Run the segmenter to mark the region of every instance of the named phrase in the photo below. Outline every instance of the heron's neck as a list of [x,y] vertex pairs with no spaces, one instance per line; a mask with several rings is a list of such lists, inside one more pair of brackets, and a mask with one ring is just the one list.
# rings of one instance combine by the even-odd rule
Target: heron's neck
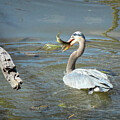
[[83,38],[80,38],[84,40],[79,41],[79,48],[70,55],[67,65],[66,70],[67,74],[71,72],[75,69],[75,64],[78,58],[83,54],[85,47],[85,39]]

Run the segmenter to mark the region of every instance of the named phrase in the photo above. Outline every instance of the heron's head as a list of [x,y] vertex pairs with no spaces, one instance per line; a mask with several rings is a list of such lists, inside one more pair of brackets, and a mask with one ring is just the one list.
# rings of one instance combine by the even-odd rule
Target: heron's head
[[79,31],[74,32],[71,36],[71,38],[67,41],[70,42],[70,46],[66,47],[66,49],[64,51],[68,49],[68,48],[76,43],[78,43],[80,41],[85,41],[85,37],[83,33]]

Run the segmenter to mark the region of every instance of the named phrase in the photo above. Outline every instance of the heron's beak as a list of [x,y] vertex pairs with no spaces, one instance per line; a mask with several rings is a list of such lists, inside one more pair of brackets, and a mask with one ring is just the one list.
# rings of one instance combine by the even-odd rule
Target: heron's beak
[[69,46],[68,44],[67,47],[62,51],[66,51],[69,47],[73,45],[72,42],[74,39],[75,38],[71,38],[67,41],[69,42]]

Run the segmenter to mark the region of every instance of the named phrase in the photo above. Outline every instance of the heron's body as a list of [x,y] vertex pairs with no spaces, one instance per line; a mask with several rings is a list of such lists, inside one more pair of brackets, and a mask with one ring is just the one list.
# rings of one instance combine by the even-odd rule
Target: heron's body
[[67,72],[65,76],[63,78],[64,83],[69,86],[73,88],[80,89],[87,89],[89,90],[89,94],[92,94],[95,90],[95,92],[99,91],[100,92],[106,92],[110,90],[110,89],[114,87],[113,86],[110,82],[106,74],[103,73],[95,69],[75,69],[75,64],[78,58],[83,54],[85,47],[85,38],[83,34],[79,31],[78,31],[74,33],[73,32],[72,39],[74,38],[74,42],[73,40],[71,44],[72,45],[77,42],[79,43],[79,46],[77,50],[73,52],[70,56],[67,64],[66,71]]
[[64,83],[69,86],[73,88],[80,89],[89,89],[89,94],[91,94],[95,91],[96,92],[106,92],[112,88],[113,87],[108,78],[107,75],[95,69],[76,69],[74,70],[70,73],[65,75],[63,78]]

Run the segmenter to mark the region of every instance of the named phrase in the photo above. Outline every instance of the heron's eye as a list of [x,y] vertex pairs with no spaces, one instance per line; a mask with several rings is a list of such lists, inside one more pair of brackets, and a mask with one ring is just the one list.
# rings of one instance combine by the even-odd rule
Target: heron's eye
[[79,34],[75,33],[72,35],[77,36],[82,36]]
[[74,32],[73,36],[77,36],[76,32],[75,34]]

